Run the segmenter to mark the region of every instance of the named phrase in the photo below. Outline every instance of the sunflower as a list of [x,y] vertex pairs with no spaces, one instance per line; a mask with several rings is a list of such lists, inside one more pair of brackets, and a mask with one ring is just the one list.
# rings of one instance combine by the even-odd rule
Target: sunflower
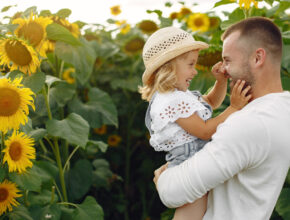
[[207,15],[205,14],[200,13],[196,13],[189,16],[187,22],[188,27],[193,31],[196,31],[205,32],[209,29],[210,23],[210,21]]
[[19,193],[19,191],[16,186],[16,184],[11,182],[7,180],[5,180],[1,183],[0,184],[0,216],[7,211],[7,208],[10,211],[12,211],[12,204],[13,206],[17,206],[20,204],[14,199],[17,197],[21,197],[21,194],[17,194]]
[[59,16],[55,16],[51,18],[53,21],[53,22],[58,24],[64,27],[70,31],[74,37],[78,38],[80,34],[79,26],[75,23],[71,23],[67,20],[63,18],[57,17]]
[[99,128],[94,128],[94,133],[97,134],[102,135],[106,134],[107,130],[107,126],[105,125],[103,125]]
[[7,38],[5,39],[1,39],[0,42],[0,65],[4,65],[9,67],[10,71],[17,70],[17,69],[25,73],[30,75],[36,71],[40,64],[39,58],[38,58],[37,54],[33,48],[33,47],[29,46],[24,40],[18,39]]
[[209,24],[210,28],[210,29],[214,29],[218,28],[220,23],[220,19],[217,17],[211,17],[209,18],[210,22],[210,26]]
[[258,1],[254,0],[239,0],[239,4],[240,8],[245,8],[247,11],[250,7],[252,2],[257,9],[258,7]]
[[21,173],[25,172],[28,167],[32,168],[33,164],[30,160],[35,159],[35,148],[33,147],[34,143],[34,140],[22,132],[17,133],[19,132],[14,131],[12,135],[9,139],[5,141],[5,146],[7,147],[3,150],[4,154],[3,163],[8,162],[9,172],[19,171],[17,172]]
[[31,14],[31,15],[28,19],[18,18],[12,21],[13,24],[18,24],[18,26],[16,30],[15,31],[16,36],[21,37],[22,37],[26,40],[38,51],[41,56],[46,57],[46,53],[48,46],[48,41],[46,38],[47,34],[46,32],[46,28],[48,24],[52,23],[52,20],[48,17],[38,17],[35,15]]
[[178,12],[172,12],[169,17],[171,17],[169,18],[173,20],[178,18]]
[[113,15],[115,15],[115,16],[120,14],[121,12],[120,6],[119,5],[115,5],[117,6],[114,6],[110,8],[112,16]]
[[181,8],[180,12],[178,14],[178,18],[181,19],[188,15],[192,13],[192,11],[188,8],[185,7]]
[[71,84],[75,83],[75,78],[73,77],[73,73],[75,73],[75,68],[70,68],[66,69],[63,73],[62,78],[67,81],[67,82]]
[[131,28],[131,26],[125,22],[127,21],[125,20],[119,20],[121,21],[116,21],[116,22],[115,24],[120,27],[121,27],[120,32],[123,34],[125,34],[129,32]]
[[118,146],[121,141],[121,137],[118,135],[110,135],[108,138],[108,144],[113,147],[114,147]]
[[206,51],[202,51],[199,55],[198,60],[196,65],[196,69],[206,72],[208,72],[211,68],[213,65],[222,60],[222,56],[221,51],[217,50],[211,50],[213,51],[204,50]]
[[144,33],[149,34],[151,34],[157,30],[158,30],[158,27],[156,23],[150,20],[142,20],[144,21],[140,22],[138,26],[140,30]]
[[128,54],[133,54],[138,52],[142,50],[145,43],[143,39],[139,37],[137,37],[132,39],[126,43],[124,48],[125,52],[130,53]]
[[23,85],[21,83],[22,77],[20,78],[16,78],[12,81],[6,78],[1,78],[0,81],[0,131],[5,132],[10,129],[18,129],[21,124],[25,124],[28,120],[27,116],[29,112],[29,104],[35,111],[34,101],[32,95],[36,95],[28,88],[23,88]]

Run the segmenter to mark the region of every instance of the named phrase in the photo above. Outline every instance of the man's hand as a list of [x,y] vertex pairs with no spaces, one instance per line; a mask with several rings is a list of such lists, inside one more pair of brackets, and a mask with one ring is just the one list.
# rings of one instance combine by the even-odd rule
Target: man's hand
[[157,187],[157,182],[159,177],[164,170],[167,169],[168,165],[168,163],[167,163],[163,165],[159,168],[154,171],[154,175],[153,182],[155,183],[156,189]]

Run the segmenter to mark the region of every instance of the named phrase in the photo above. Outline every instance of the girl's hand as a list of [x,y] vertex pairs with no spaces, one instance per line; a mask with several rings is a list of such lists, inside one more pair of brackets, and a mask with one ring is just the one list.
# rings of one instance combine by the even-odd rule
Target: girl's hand
[[230,101],[231,102],[230,106],[238,110],[242,109],[249,101],[251,99],[252,95],[250,94],[247,95],[247,94],[251,88],[252,87],[248,86],[245,88],[244,89],[245,84],[245,81],[243,80],[238,80],[235,84],[232,91]]
[[212,73],[218,82],[219,81],[226,81],[227,79],[226,75],[226,71],[223,66],[223,64],[221,61],[217,63],[212,67]]

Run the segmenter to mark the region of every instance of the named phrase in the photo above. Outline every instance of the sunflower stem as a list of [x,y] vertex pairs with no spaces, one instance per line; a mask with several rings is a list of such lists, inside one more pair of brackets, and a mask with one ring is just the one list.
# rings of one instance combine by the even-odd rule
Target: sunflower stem
[[66,187],[65,182],[63,169],[61,159],[59,148],[58,141],[59,140],[55,137],[54,139],[55,153],[56,160],[59,170],[60,184],[61,182],[62,191],[65,203],[66,202],[68,201],[67,196]]
[[1,167],[3,163],[2,162],[3,158],[3,154],[2,151],[4,148],[4,139],[5,137],[4,132],[1,132],[1,139],[0,154],[0,159]]
[[62,79],[63,68],[64,66],[64,61],[61,61],[61,63],[58,75],[59,75],[59,78]]
[[29,191],[27,190],[25,190],[23,194],[24,194],[24,204],[27,208],[29,205],[29,203],[27,199]]
[[51,204],[53,204],[55,196],[55,186],[52,186],[51,197],[50,205]]
[[64,172],[65,172],[69,164],[70,159],[71,159],[74,154],[80,147],[79,144],[72,152],[68,158],[64,166],[63,171]]
[[45,86],[44,86],[42,90],[42,92],[44,96],[46,106],[49,120],[52,120],[52,116],[49,103],[48,94],[47,94]]
[[41,147],[44,152],[45,156],[46,155],[48,151],[43,142],[41,138],[39,141],[39,143]]

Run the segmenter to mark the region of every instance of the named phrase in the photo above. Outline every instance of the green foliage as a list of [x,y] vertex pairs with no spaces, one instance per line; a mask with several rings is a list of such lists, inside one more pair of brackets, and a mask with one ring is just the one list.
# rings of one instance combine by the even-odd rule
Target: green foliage
[[70,113],[66,118],[62,120],[58,120],[54,119],[47,121],[46,126],[46,127],[48,134],[56,137],[60,137],[63,138],[72,144],[79,145],[82,147],[85,147],[88,140],[89,128],[88,122],[81,117],[80,115],[74,113]]

